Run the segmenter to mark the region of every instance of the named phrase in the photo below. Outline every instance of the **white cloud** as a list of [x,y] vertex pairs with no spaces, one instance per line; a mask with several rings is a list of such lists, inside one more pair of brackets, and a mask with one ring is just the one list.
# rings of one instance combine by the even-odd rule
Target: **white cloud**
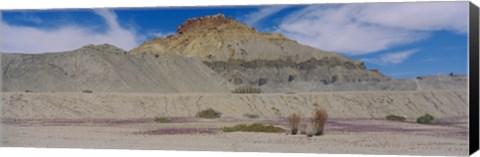
[[248,14],[244,17],[247,24],[251,26],[255,25],[256,23],[286,8],[288,6],[270,6],[268,7],[264,7],[255,12]]
[[34,23],[39,24],[43,22],[43,20],[36,16],[32,16],[34,15],[23,13],[25,14],[22,14],[21,18],[20,16],[21,20],[22,20]]
[[76,25],[65,25],[55,29],[44,29],[40,28],[14,25],[2,21],[1,43],[0,51],[7,52],[36,53],[65,51],[76,49],[88,44],[99,44],[108,43],[119,47],[125,50],[130,50],[138,45],[137,35],[136,35],[135,31],[126,29],[121,27],[114,12],[107,10],[95,10],[94,12],[105,20],[108,26],[107,31],[102,33],[95,32],[87,27]]
[[362,60],[368,62],[369,62],[380,65],[394,64],[398,64],[403,62],[409,58],[415,53],[419,51],[419,49],[413,49],[404,51],[389,53],[378,56],[380,57],[374,58],[365,58],[360,60]]
[[431,32],[437,30],[447,30],[456,32],[466,34],[468,26],[468,2],[429,2],[427,3],[386,3],[364,4],[332,5],[319,5],[311,6],[296,12],[285,18],[279,26],[276,32],[281,33],[301,43],[325,50],[338,52],[350,55],[359,55],[371,53],[387,49],[397,45],[407,44],[428,38]]
[[430,2],[422,2],[418,3],[393,3],[392,5],[382,4],[373,4],[362,10],[357,16],[359,21],[375,24],[392,27],[402,28],[412,30],[451,30],[463,33],[467,33],[468,25],[468,2],[438,2],[434,3]]
[[158,37],[162,37],[163,38],[168,36],[171,35],[176,34],[173,32],[157,32],[153,33],[150,33],[151,36]]

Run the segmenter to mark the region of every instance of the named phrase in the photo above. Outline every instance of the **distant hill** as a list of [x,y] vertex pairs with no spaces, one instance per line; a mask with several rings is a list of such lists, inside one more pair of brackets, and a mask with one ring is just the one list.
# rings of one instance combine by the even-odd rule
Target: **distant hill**
[[53,92],[64,91],[66,92],[90,90],[94,92],[100,91],[117,92],[157,92],[161,93],[178,92],[228,92],[229,83],[225,81],[209,68],[196,59],[165,54],[161,55],[146,54],[140,55],[133,55],[111,45],[88,45],[76,50],[66,52],[37,54],[15,54],[1,53],[2,77],[2,91],[14,91]]
[[378,71],[372,70],[367,70],[363,62],[351,59],[336,53],[324,51],[300,44],[293,40],[286,38],[282,34],[262,33],[258,32],[253,28],[249,28],[246,24],[238,22],[221,14],[189,19],[179,26],[176,34],[163,38],[158,38],[143,44],[131,51],[135,53],[172,54],[190,57],[197,57],[231,83],[238,84],[252,84],[263,85],[269,83],[275,84],[296,81],[313,81],[328,84],[339,82],[385,81],[390,79]]

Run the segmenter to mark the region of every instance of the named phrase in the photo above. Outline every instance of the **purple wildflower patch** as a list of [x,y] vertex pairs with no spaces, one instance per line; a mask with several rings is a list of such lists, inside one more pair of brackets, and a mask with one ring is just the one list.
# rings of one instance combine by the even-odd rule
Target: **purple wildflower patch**
[[217,132],[221,129],[215,128],[162,128],[160,129],[150,130],[142,132],[138,132],[141,134],[150,135],[170,135],[189,134],[212,134]]

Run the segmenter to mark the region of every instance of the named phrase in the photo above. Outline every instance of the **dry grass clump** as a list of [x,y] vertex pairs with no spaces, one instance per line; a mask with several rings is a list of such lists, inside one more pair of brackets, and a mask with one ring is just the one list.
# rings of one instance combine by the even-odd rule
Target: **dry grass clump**
[[290,126],[291,130],[291,134],[294,135],[298,133],[296,132],[300,132],[300,134],[305,134],[310,137],[315,136],[319,136],[324,134],[324,126],[328,118],[328,115],[325,109],[324,109],[319,108],[315,109],[313,113],[313,117],[310,118],[307,124],[301,124],[301,117],[300,115],[295,113],[290,115],[288,118],[288,122]]
[[323,135],[324,131],[324,125],[328,117],[328,115],[325,109],[315,109],[314,113],[314,117],[311,120],[313,127],[314,130],[316,130],[315,136]]
[[255,123],[255,124],[248,125],[242,124],[236,125],[232,127],[225,127],[223,128],[223,132],[234,132],[238,131],[247,132],[258,132],[275,133],[279,133],[284,132],[286,131],[282,128],[273,126],[274,125],[264,125],[259,123]]
[[170,118],[166,117],[155,117],[154,121],[155,119],[155,122],[160,123],[171,123],[172,121]]
[[198,112],[196,116],[200,118],[208,118],[206,119],[220,118],[222,113],[219,112],[214,110],[215,109],[210,108],[199,112]]
[[391,115],[387,115],[386,118],[387,120],[396,121],[405,121],[406,117],[402,116],[401,116],[390,114]]
[[247,113],[243,115],[248,118],[253,119],[259,118],[259,115],[257,114],[256,114]]
[[254,85],[250,85],[250,84],[248,85],[243,85],[236,88],[232,91],[232,93],[243,94],[260,93],[263,91],[258,87]]
[[89,90],[82,90],[82,93],[93,93],[93,91]]
[[310,124],[306,126],[305,133],[308,137],[311,137],[317,135],[317,134],[319,127],[319,123],[316,122],[312,119],[314,118],[310,119],[309,123]]
[[288,118],[289,125],[291,129],[291,134],[293,135],[297,134],[298,131],[301,118],[302,117],[298,114],[296,113],[292,113],[294,114],[291,114]]

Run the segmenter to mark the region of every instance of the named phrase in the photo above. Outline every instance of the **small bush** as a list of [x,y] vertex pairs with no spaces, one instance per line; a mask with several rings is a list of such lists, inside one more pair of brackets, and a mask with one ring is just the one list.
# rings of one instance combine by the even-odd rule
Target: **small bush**
[[262,92],[260,88],[254,85],[242,85],[244,86],[240,86],[236,88],[231,92],[234,93],[241,94],[245,94],[250,93],[248,94],[255,93],[260,93]]
[[255,114],[251,114],[247,113],[245,114],[244,115],[244,116],[252,119],[255,119],[259,117],[259,115]]
[[426,114],[417,118],[417,123],[424,124],[431,124],[435,118],[432,116],[428,114]]
[[309,125],[306,126],[304,134],[305,134],[309,137],[311,137],[317,135],[317,133],[319,129],[319,123],[314,120],[314,118],[311,118],[310,121]]
[[33,92],[30,90],[25,90],[26,94],[27,93]]
[[312,126],[315,132],[315,134],[316,136],[323,135],[324,131],[324,125],[328,117],[326,110],[322,109],[315,109],[314,113],[314,117],[311,120]]
[[225,127],[223,128],[223,132],[232,132],[241,131],[245,129],[246,127],[247,129],[247,125],[243,124],[238,124],[240,125],[236,125],[232,127]]
[[272,107],[270,108],[276,112],[280,112],[280,110],[279,109],[275,107]]
[[306,133],[307,125],[303,124],[304,125],[300,125],[299,132],[299,134],[305,135]]
[[222,113],[219,112],[214,110],[214,109],[209,108],[209,109],[198,112],[196,116],[200,118],[206,118],[211,119],[216,118],[220,118]]
[[166,117],[155,117],[155,122],[160,123],[171,123],[172,122],[170,118]]
[[387,120],[396,121],[405,121],[406,118],[403,116],[401,116],[390,114],[391,115],[387,115],[386,118]]
[[83,90],[82,93],[93,93],[93,91],[89,90]]
[[236,125],[232,127],[224,127],[223,131],[226,132],[234,132],[238,131],[247,132],[260,132],[275,133],[284,132],[286,131],[282,128],[271,125],[267,126],[259,123],[255,123],[255,124],[248,125],[242,124]]
[[294,113],[292,114],[288,117],[288,121],[291,129],[291,134],[293,135],[297,134],[301,118],[299,114]]

